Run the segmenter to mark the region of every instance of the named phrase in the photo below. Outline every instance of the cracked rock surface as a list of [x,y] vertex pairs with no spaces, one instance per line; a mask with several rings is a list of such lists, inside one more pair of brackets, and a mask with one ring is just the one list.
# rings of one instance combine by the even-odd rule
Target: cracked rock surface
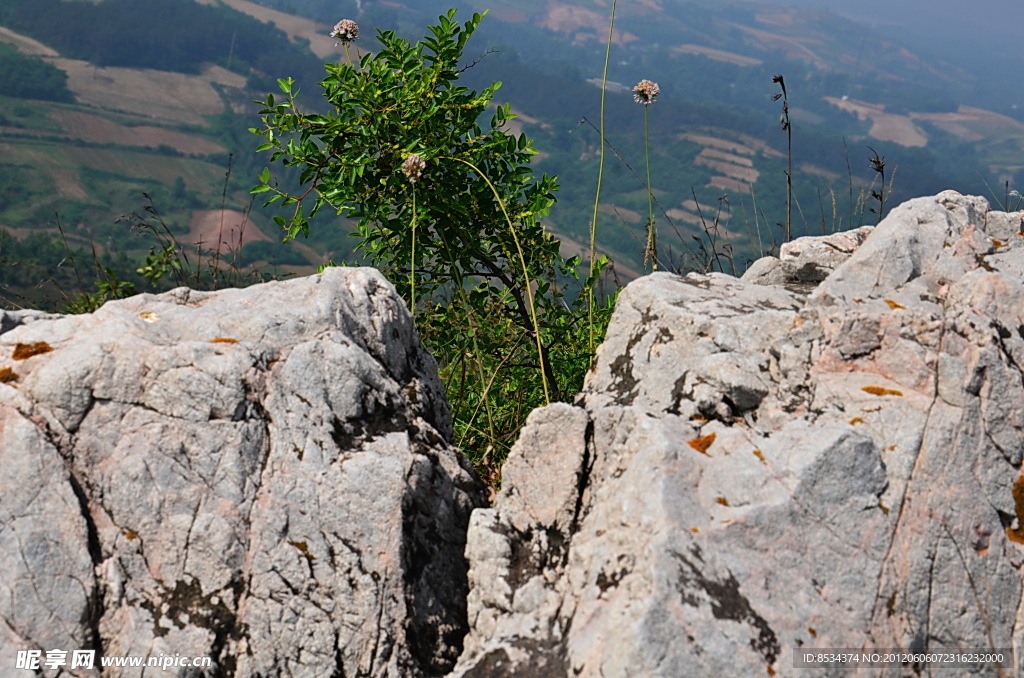
[[[480,678],[507,676],[558,677],[914,675],[912,667],[863,667],[857,671],[794,668],[794,651],[811,648],[894,649],[909,651],[1013,649],[1024,658],[1024,612],[1021,567],[1024,562],[1024,226],[1021,213],[991,212],[985,199],[949,192],[904,203],[876,226],[851,238],[802,244],[793,255],[812,290],[792,290],[767,261],[750,281],[719,275],[653,274],[624,289],[597,361],[575,405],[557,404],[533,412],[504,469],[503,486],[493,508],[474,511],[467,541],[471,588],[468,608],[471,630],[453,676]],[[978,675],[1017,675],[987,666]],[[950,675],[975,675],[963,666]]]
[[[466,623],[465,533],[471,511],[484,502],[480,484],[450,443],[452,424],[434,362],[422,349],[407,311],[389,283],[374,269],[338,269],[308,278],[216,292],[174,291],[108,303],[94,314],[79,316],[0,312],[0,662],[11,672],[17,650],[96,649],[99,656],[210,655],[215,667],[204,672],[175,667],[159,674],[170,676],[437,676],[449,672],[461,649]],[[140,669],[107,669],[102,676],[141,676]],[[68,671],[59,675],[98,676],[98,671]]]

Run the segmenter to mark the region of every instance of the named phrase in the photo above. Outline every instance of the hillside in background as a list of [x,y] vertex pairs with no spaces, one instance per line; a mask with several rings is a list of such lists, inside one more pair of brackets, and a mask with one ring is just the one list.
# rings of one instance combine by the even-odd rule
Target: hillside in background
[[[785,75],[793,127],[795,235],[842,229],[875,221],[880,178],[868,164],[876,152],[886,162],[886,204],[948,188],[1003,198],[1004,187],[1019,188],[1024,178],[1024,111],[993,96],[977,65],[917,50],[882,29],[822,11],[751,2],[680,2],[620,3],[613,48],[606,119],[609,146],[598,241],[625,277],[639,272],[646,207],[641,107],[632,102],[628,88],[643,77],[659,82],[663,95],[651,111],[652,173],[662,242],[672,244],[671,256],[712,246],[706,229],[717,228],[716,243],[731,243],[736,272],[778,242],[785,215],[786,136],[780,129],[773,74]],[[250,204],[248,190],[266,159],[253,153],[257,140],[245,130],[258,124],[252,100],[274,89],[276,77],[293,76],[303,85],[303,102],[315,109],[322,64],[341,53],[327,33],[338,18],[355,17],[362,25],[361,49],[373,49],[375,26],[415,39],[451,2],[407,3],[343,0],[101,0],[9,0],[0,10],[0,54],[7,72],[0,76],[0,156],[0,259],[7,259],[0,284],[30,303],[54,293],[29,290],[26,281],[55,276],[64,288],[75,288],[62,245],[47,245],[61,227],[70,246],[99,251],[131,272],[154,242],[131,235],[121,215],[136,212],[153,223],[149,200],[179,241],[235,251],[236,261],[298,274],[349,252],[345,223],[324,215],[307,240],[281,247],[270,213]],[[458,5],[463,19],[472,11],[491,10],[466,53],[476,62],[463,73],[467,84],[477,89],[502,80],[497,98],[521,114],[515,126],[536,139],[538,170],[560,176],[561,189],[549,222],[572,254],[587,242],[597,171],[599,86],[610,7],[596,0],[469,0]]]

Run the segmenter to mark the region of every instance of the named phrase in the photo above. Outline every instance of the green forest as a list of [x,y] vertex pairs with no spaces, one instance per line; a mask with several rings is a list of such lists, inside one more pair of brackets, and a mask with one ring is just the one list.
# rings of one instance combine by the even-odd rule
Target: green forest
[[[99,3],[57,0],[6,0],[0,11],[0,24],[49,45],[66,57],[85,60],[102,67],[116,66],[198,73],[205,64],[214,63],[243,74],[265,74],[271,86],[279,73],[289,72],[298,80],[305,78],[312,84],[319,80],[322,63],[305,48],[292,42],[278,28],[223,6],[161,0],[105,0]],[[266,85],[263,78],[253,84]]]
[[[0,91],[9,97],[58,102],[70,102],[75,99],[67,87],[67,75],[61,70],[39,58],[24,55],[14,47],[0,42],[0,63],[4,64],[0,72]],[[12,123],[0,112],[0,125],[6,126]]]

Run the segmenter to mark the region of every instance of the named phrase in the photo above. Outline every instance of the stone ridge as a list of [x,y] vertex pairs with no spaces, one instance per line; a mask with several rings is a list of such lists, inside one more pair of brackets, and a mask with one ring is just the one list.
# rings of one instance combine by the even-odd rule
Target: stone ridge
[[[451,420],[434,361],[420,346],[408,311],[389,283],[374,269],[332,269],[311,278],[212,292],[181,289],[108,303],[95,313],[78,317],[19,312],[0,315],[0,369],[9,371],[0,388],[0,661],[13,668],[16,650],[95,649],[102,656],[208,655],[215,661],[213,671],[169,670],[168,676],[436,676],[453,667],[466,629],[465,532],[471,510],[483,503],[482,485],[451,444]],[[128,669],[110,669],[103,676],[140,676]],[[71,671],[61,675],[97,676],[99,672]]]
[[[493,507],[475,511],[466,547],[470,563],[469,635],[454,676],[805,676],[794,663],[797,650],[823,648],[928,650],[1009,648],[1024,657],[1024,537],[1024,371],[1024,226],[1021,213],[991,212],[985,199],[948,192],[899,205],[876,227],[851,236],[840,254],[828,239],[794,243],[745,281],[719,274],[678,276],[662,272],[636,280],[621,293],[607,337],[575,406],[558,404],[533,412],[505,467],[503,487]],[[913,667],[862,667],[856,675],[903,675]],[[955,675],[1016,675],[1013,668],[960,669]],[[815,675],[846,675],[848,670],[820,670]],[[781,268],[774,281],[761,275]]]

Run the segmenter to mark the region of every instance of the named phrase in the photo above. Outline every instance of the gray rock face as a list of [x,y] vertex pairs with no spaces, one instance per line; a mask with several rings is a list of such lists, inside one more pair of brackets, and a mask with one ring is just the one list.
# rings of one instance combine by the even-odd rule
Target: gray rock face
[[764,257],[754,262],[742,277],[743,280],[760,284],[789,285],[799,288],[801,284],[821,282],[852,255],[873,231],[874,226],[864,226],[853,230],[822,236],[801,237],[780,246],[780,258]]
[[[1024,610],[1021,569],[1024,559],[1024,314],[1024,228],[1021,215],[989,211],[985,200],[947,192],[898,206],[809,295],[720,275],[650,275],[624,289],[597,362],[575,407],[559,403],[533,413],[505,468],[503,486],[493,508],[474,512],[468,537],[470,634],[454,675],[477,678],[504,676],[761,676],[852,675],[849,671],[794,667],[796,650],[826,648],[927,650],[1012,648],[1024,658]],[[913,675],[910,668],[878,665],[856,672],[872,676]],[[963,667],[949,675],[1017,675]]]
[[[201,672],[172,667],[167,676],[426,676],[446,674],[458,656],[466,626],[465,531],[472,509],[482,504],[481,486],[448,442],[452,425],[434,363],[417,342],[408,312],[389,284],[373,269],[333,269],[312,278],[211,293],[180,290],[114,302],[87,316],[5,313],[0,319],[0,659],[10,672],[17,650],[96,649],[102,656],[211,656],[215,667]],[[106,669],[102,676],[141,676],[141,669]],[[98,671],[66,671],[62,675],[99,675]]]

